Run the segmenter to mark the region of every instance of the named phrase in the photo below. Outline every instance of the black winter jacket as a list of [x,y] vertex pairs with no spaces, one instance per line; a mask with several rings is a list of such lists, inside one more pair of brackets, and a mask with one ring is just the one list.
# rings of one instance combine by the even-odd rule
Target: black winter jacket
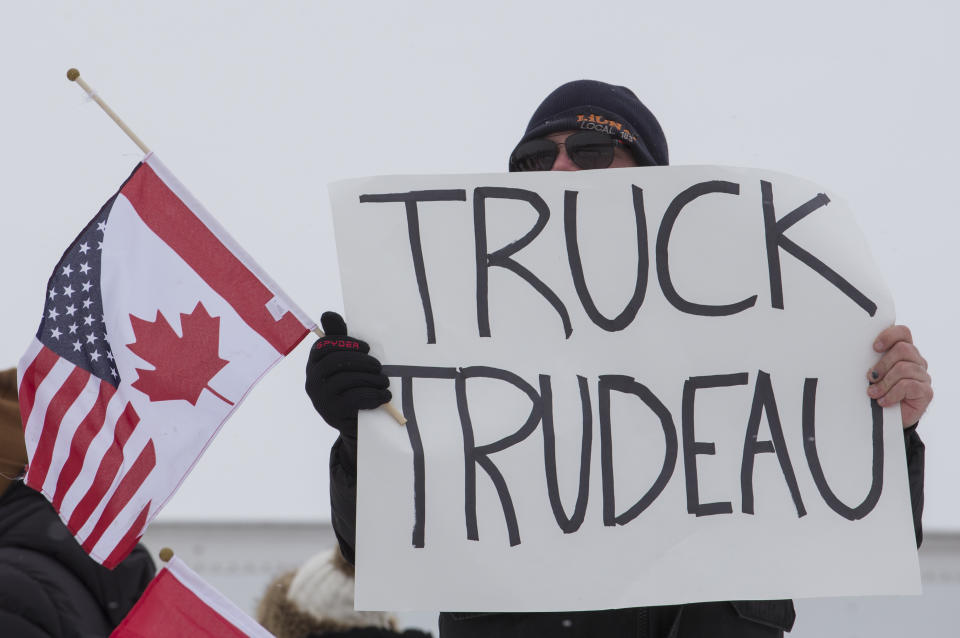
[[[776,638],[792,628],[796,616],[792,600],[763,600],[704,603],[582,612],[530,613],[440,613],[439,625],[441,638],[478,638],[487,636],[501,638],[586,638],[595,636],[606,638],[695,638],[709,636],[713,638]],[[330,491],[332,511],[332,524],[344,557],[352,564],[355,558],[356,472],[357,457],[356,440],[341,435],[332,447],[330,459]],[[914,426],[903,431],[915,532],[918,548],[922,540],[922,525],[924,466],[924,446]]]
[[0,636],[22,638],[105,638],[130,610],[156,572],[147,549],[140,545],[112,571],[96,563],[77,543],[44,496],[19,482],[14,482],[0,498]]

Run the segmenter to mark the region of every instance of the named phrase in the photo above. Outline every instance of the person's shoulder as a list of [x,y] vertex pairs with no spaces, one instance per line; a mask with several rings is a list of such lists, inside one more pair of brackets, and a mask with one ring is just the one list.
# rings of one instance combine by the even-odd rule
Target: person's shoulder
[[36,624],[18,612],[0,606],[0,635],[21,638],[51,638],[55,635],[60,635],[51,633],[44,627]]
[[0,496],[0,546],[7,545],[11,537],[16,537],[26,530],[33,530],[37,533],[41,533],[51,519],[59,518],[47,500],[42,494],[27,486],[20,479],[12,482]]
[[[29,627],[39,636],[57,636],[63,633],[61,614],[48,587],[49,575],[39,561],[34,560],[34,553],[18,548],[5,547],[0,549],[0,635],[7,636],[22,635],[14,631],[25,631]],[[56,574],[57,579],[64,574]]]
[[[0,498],[0,564],[20,570],[21,574],[37,579],[61,609],[87,605],[96,610],[95,617],[105,613],[111,622],[119,622],[135,602],[155,574],[155,565],[147,549],[140,544],[112,571],[99,564],[82,549],[54,509],[42,494],[17,481]],[[9,635],[0,631],[0,636]]]

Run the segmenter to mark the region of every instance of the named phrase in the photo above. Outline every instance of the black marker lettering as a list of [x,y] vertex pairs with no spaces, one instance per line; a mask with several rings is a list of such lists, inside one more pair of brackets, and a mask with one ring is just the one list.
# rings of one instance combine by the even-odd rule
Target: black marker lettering
[[462,189],[448,190],[412,191],[405,193],[377,194],[364,194],[359,197],[360,203],[401,202],[405,203],[408,230],[408,234],[416,279],[421,299],[426,324],[427,344],[436,344],[436,338],[434,320],[425,269],[420,232],[418,211],[417,202],[445,201],[466,201],[466,191]]
[[540,394],[542,398],[543,416],[544,460],[549,501],[555,518],[563,533],[571,533],[577,531],[584,521],[589,491],[592,439],[592,411],[589,390],[586,378],[577,376],[580,391],[582,410],[582,434],[578,492],[573,514],[567,518],[559,492],[552,400],[552,389],[549,375],[540,375]]
[[729,501],[708,503],[700,503],[696,459],[697,454],[715,455],[715,443],[695,441],[694,420],[695,394],[697,390],[702,389],[745,385],[749,382],[747,373],[734,374],[692,377],[684,383],[682,398],[682,424],[683,450],[688,512],[697,516],[732,513],[732,506]]
[[[516,374],[491,367],[475,366],[461,369],[456,378],[456,396],[464,442],[465,480],[465,510],[467,538],[471,540],[479,540],[477,520],[476,487],[476,465],[482,467],[495,485],[504,512],[510,545],[515,546],[521,542],[515,509],[506,483],[502,475],[489,456],[523,441],[534,431],[541,420],[543,412],[541,398],[533,387]],[[500,379],[527,393],[532,405],[530,414],[518,431],[495,442],[480,446],[476,445],[468,404],[466,389],[466,379],[478,377]]]
[[871,473],[871,487],[865,499],[858,506],[851,508],[840,501],[828,485],[820,462],[816,445],[815,430],[815,413],[816,391],[818,380],[814,378],[806,378],[804,386],[802,417],[802,424],[804,447],[808,464],[815,483],[821,495],[829,507],[848,520],[860,520],[871,512],[878,502],[882,492],[884,443],[883,438],[883,411],[876,401],[871,399],[872,423],[872,441],[873,447]]
[[564,204],[564,226],[569,265],[575,288],[579,298],[587,314],[596,325],[605,330],[611,332],[622,330],[631,323],[636,316],[644,300],[648,279],[649,265],[647,231],[642,189],[633,184],[632,189],[637,238],[638,261],[635,288],[631,297],[623,311],[611,320],[600,313],[590,294],[586,284],[578,241],[577,228],[577,191],[565,191]]
[[779,249],[783,249],[822,276],[873,317],[876,312],[877,305],[851,284],[821,261],[784,236],[784,232],[793,225],[820,208],[826,206],[830,201],[826,194],[820,193],[779,220],[777,220],[773,201],[772,184],[761,179],[761,189],[772,308],[784,309]]
[[[477,187],[474,192],[474,216],[477,274],[477,314],[479,337],[490,337],[488,298],[488,271],[490,267],[499,266],[511,271],[528,283],[548,301],[560,317],[566,339],[572,334],[572,327],[568,312],[560,299],[549,287],[526,268],[510,257],[532,242],[547,224],[550,214],[549,208],[543,199],[535,192],[522,189],[495,187]],[[538,215],[537,221],[531,230],[521,238],[489,254],[487,246],[486,219],[486,200],[495,198],[526,201],[535,209]]]
[[[628,376],[616,375],[601,375],[598,382],[601,443],[601,458],[603,498],[603,520],[605,526],[625,525],[645,510],[661,493],[669,481],[675,468],[678,451],[678,444],[675,426],[671,414],[661,401],[646,387]],[[661,471],[651,488],[633,505],[622,514],[616,515],[614,482],[613,451],[610,410],[611,390],[631,394],[641,399],[659,418],[665,440],[665,455]]]
[[723,181],[710,181],[693,185],[676,196],[668,207],[661,222],[656,245],[656,260],[658,277],[664,296],[674,307],[688,314],[707,316],[724,316],[736,314],[753,306],[757,299],[756,295],[735,303],[720,305],[701,304],[688,301],[679,295],[674,287],[669,270],[669,243],[674,224],[685,206],[700,197],[712,193],[723,193],[739,195],[740,189],[739,184]]
[[[771,453],[775,452],[799,517],[806,515],[799,488],[785,441],[769,374],[761,370],[758,374],[751,412],[745,437],[741,469],[742,512],[748,514],[754,514],[753,474],[755,457],[758,453]],[[760,421],[765,411],[772,439],[759,442],[758,437]]]
[[419,366],[383,366],[382,371],[387,377],[401,377],[402,408],[403,414],[407,421],[405,428],[409,438],[413,455],[414,481],[414,525],[412,533],[412,546],[422,549],[425,545],[425,518],[426,514],[425,495],[425,462],[423,445],[416,417],[413,396],[413,378],[440,378],[453,379],[456,375],[456,369]]

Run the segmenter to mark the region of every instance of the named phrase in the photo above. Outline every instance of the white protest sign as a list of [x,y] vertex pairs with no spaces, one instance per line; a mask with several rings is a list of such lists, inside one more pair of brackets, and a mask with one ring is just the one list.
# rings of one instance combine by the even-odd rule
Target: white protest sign
[[880,409],[867,398],[867,371],[878,359],[871,347],[874,337],[893,322],[893,303],[851,214],[834,195],[807,181],[766,171],[715,167],[667,167],[555,173],[382,177],[339,182],[330,187],[349,333],[368,341],[390,377],[395,401],[411,422],[402,429],[381,410],[360,414],[356,606],[366,609],[438,609],[458,611],[582,610],[697,601],[919,592],[919,572],[911,519],[903,439],[898,408]]

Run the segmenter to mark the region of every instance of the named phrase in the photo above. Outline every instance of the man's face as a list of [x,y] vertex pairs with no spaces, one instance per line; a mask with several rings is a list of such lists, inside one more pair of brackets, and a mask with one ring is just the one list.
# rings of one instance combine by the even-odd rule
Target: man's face
[[[562,131],[549,134],[545,138],[553,141],[559,145],[558,154],[551,169],[553,171],[578,171],[582,169],[573,162],[567,154],[565,148],[562,144],[568,137],[577,131],[569,130],[571,131]],[[637,167],[637,163],[627,147],[621,144],[617,144],[614,149],[614,157],[612,162],[608,168],[627,167]]]

